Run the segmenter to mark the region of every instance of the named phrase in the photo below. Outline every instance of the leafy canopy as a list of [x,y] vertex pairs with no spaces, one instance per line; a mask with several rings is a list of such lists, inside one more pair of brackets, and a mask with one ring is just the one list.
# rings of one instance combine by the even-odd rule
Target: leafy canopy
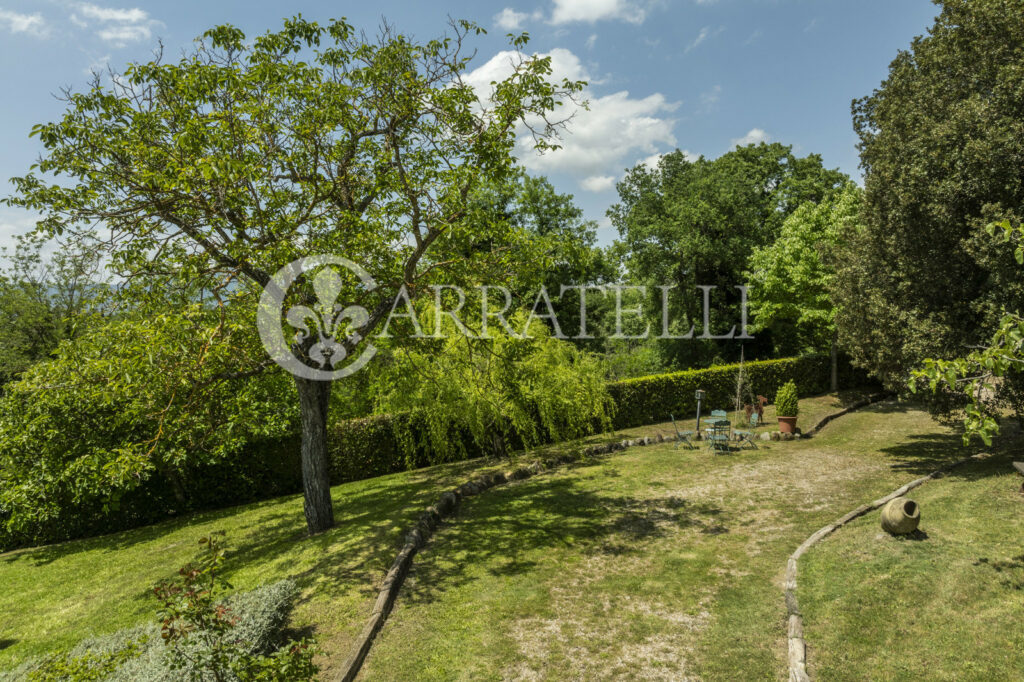
[[802,205],[783,221],[778,238],[769,245],[755,249],[750,256],[750,309],[753,314],[755,330],[772,329],[776,346],[781,353],[791,353],[828,350],[835,334],[835,305],[831,292],[834,273],[835,248],[858,219],[861,191],[851,183],[817,203],[809,202]]

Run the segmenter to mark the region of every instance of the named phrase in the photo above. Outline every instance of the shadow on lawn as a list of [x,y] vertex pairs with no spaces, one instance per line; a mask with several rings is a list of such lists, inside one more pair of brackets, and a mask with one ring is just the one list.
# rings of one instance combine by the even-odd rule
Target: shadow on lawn
[[115,553],[144,543],[138,550],[154,554],[168,553],[156,576],[144,578],[127,585],[123,598],[140,604],[145,611],[157,609],[151,590],[156,579],[173,577],[182,565],[199,555],[199,538],[226,527],[228,554],[223,576],[237,585],[236,575],[243,570],[257,566],[266,583],[290,576],[303,593],[298,602],[344,594],[358,594],[370,599],[376,596],[377,581],[385,573],[409,528],[413,526],[421,511],[436,501],[440,493],[465,480],[473,463],[459,463],[440,471],[436,469],[406,474],[403,478],[385,477],[365,482],[356,490],[334,491],[335,528],[314,537],[307,537],[300,495],[248,505],[242,517],[238,508],[196,513],[185,518],[116,534],[14,552],[1,557],[5,563],[29,562],[36,567],[72,558],[83,552],[96,552],[95,556],[79,562],[83,570],[108,571]]
[[[1008,471],[1007,463],[1024,443],[1024,436],[1015,421],[1004,420],[1001,426],[1001,433],[995,438],[992,447],[986,447],[977,440],[965,446],[962,439],[962,432],[958,430],[946,433],[908,434],[902,442],[879,450],[892,459],[891,469],[921,476],[926,475],[963,458],[981,452],[989,452],[994,456],[979,462],[971,463],[952,469],[945,476],[969,480],[975,480],[989,476],[1004,474]],[[877,408],[879,412],[893,412],[902,404],[888,404]]]
[[700,533],[715,535],[729,532],[727,515],[717,506],[696,503],[674,496],[642,499],[626,495],[599,495],[568,478],[551,479],[545,477],[498,489],[467,503],[469,507],[444,526],[426,552],[413,563],[412,574],[416,579],[405,584],[401,599],[414,603],[431,603],[447,591],[475,580],[474,571],[484,566],[494,576],[512,576],[530,572],[538,563],[529,557],[539,550],[574,547],[589,555],[628,555],[643,551],[642,543],[688,528]]

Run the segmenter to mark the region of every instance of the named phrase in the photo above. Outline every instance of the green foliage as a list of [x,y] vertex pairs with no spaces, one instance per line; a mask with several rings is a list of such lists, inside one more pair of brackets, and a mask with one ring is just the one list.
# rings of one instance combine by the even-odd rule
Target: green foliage
[[195,305],[176,313],[122,317],[60,346],[54,359],[33,366],[19,381],[9,384],[0,400],[0,505],[7,534],[24,541],[61,539],[104,527],[96,522],[117,516],[122,500],[156,476],[169,486],[179,512],[192,506],[184,479],[199,464],[215,464],[260,438],[277,437],[292,431],[296,416],[289,400],[290,383],[279,372],[231,378],[239,354],[254,354],[252,320],[243,310],[226,305],[216,309]]
[[105,290],[99,272],[98,259],[94,250],[66,244],[49,257],[43,257],[42,250],[45,241],[33,234],[20,236],[13,252],[3,249],[6,267],[0,270],[0,382],[6,382],[20,375],[32,364],[49,356],[62,340],[76,337],[83,332],[98,314],[96,299]]
[[[700,336],[702,322],[701,297],[697,285],[716,286],[711,302],[715,309],[734,308],[740,297],[735,287],[742,284],[752,250],[771,244],[779,235],[786,218],[807,201],[817,202],[849,180],[840,171],[824,169],[820,156],[795,157],[788,146],[765,143],[737,148],[715,159],[688,160],[680,150],[662,157],[654,171],[641,164],[632,169],[618,187],[620,201],[608,212],[623,241],[617,246],[635,282],[649,285],[651,328],[662,329],[660,286],[676,285],[668,316],[679,326],[671,332],[683,335],[694,323]],[[721,349],[714,341],[661,342],[662,349],[675,368],[706,365]],[[715,329],[708,334],[719,334],[726,330]]]
[[797,417],[799,409],[797,386],[791,379],[778,389],[774,401],[777,415],[785,417]]
[[[966,398],[964,409],[964,444],[973,436],[979,436],[986,445],[991,445],[993,436],[999,432],[999,419],[1004,408],[1016,409],[1018,418],[1023,417],[1021,409],[1024,402],[1019,395],[1007,394],[1020,384],[1024,360],[1024,316],[1006,312],[1000,322],[999,327],[987,345],[973,350],[965,356],[948,360],[927,358],[911,374],[910,389],[916,393],[919,383],[926,383],[934,395],[944,390]],[[1024,263],[1024,226],[1012,224],[1007,220],[988,225],[988,234],[1014,246],[1014,256],[1019,265]]]
[[780,354],[827,351],[833,342],[835,334],[835,307],[830,290],[834,276],[835,248],[858,218],[862,191],[854,184],[849,183],[819,202],[808,202],[799,207],[783,221],[778,238],[769,245],[754,249],[750,257],[750,308],[754,320],[753,331],[772,329],[772,338]]
[[[734,403],[739,364],[734,364],[620,381],[609,385],[609,391],[616,405],[615,428],[623,428],[665,421],[670,413],[677,416],[694,414],[696,410],[695,392],[699,389],[706,393],[702,409],[726,409]],[[812,355],[794,358],[743,363],[746,383],[755,394],[772,396],[786,381],[792,381],[802,395],[812,395],[829,391],[829,356]],[[844,366],[845,375],[841,376],[841,385],[852,385],[861,379]]]
[[[548,327],[537,320],[527,325],[527,314],[520,312],[508,319],[514,335],[488,329],[487,335],[476,329],[473,337],[455,333],[433,345],[404,349],[382,389],[379,406],[383,412],[404,413],[422,420],[431,450],[442,459],[465,458],[464,442],[457,434],[467,434],[477,449],[503,455],[511,443],[528,448],[543,443],[577,438],[609,425],[612,406],[605,389],[603,373],[596,359],[576,349],[573,345],[553,337]],[[410,452],[417,444],[409,431],[404,439]]]
[[222,544],[224,533],[217,533],[199,540],[203,549],[200,559],[183,567],[179,572],[180,579],[161,581],[153,590],[163,606],[160,612],[161,636],[166,645],[166,658],[169,668],[181,679],[193,682],[238,680],[244,682],[263,680],[311,680],[317,671],[311,660],[316,650],[308,640],[287,642],[270,657],[257,653],[266,648],[268,628],[261,632],[241,632],[237,631],[238,619],[229,605],[218,598],[218,593],[232,587],[219,575],[227,553]]
[[[841,344],[860,366],[870,369],[892,389],[903,389],[911,371],[928,358],[956,358],[967,348],[988,343],[1005,312],[1020,313],[1024,307],[1024,283],[1012,251],[1000,248],[981,229],[991,221],[1007,218],[1017,224],[1024,216],[1024,178],[1020,171],[1024,150],[1021,107],[1024,66],[1024,22],[1019,20],[1024,8],[1020,0],[944,0],[933,26],[893,59],[886,78],[873,93],[854,102],[853,113],[865,177],[863,228],[853,236],[838,262],[835,296],[841,308],[837,319]],[[1020,381],[1007,376],[1007,384]]]
[[[311,659],[317,649],[309,639],[282,642],[282,633],[299,590],[293,582],[285,580],[244,593],[213,599],[207,592],[223,585],[217,577],[219,562],[212,559],[208,544],[203,557],[184,569],[177,584],[182,592],[173,598],[173,612],[183,621],[193,624],[219,622],[218,635],[189,626],[168,640],[161,636],[167,632],[156,623],[127,628],[107,635],[85,639],[66,652],[27,661],[13,670],[0,673],[0,682],[166,682],[223,680],[227,682],[285,682],[314,679],[316,671]],[[197,569],[214,579],[192,580],[189,575]],[[177,597],[190,593],[196,600],[193,604]],[[218,540],[213,540],[213,554],[219,551]]]
[[145,644],[146,638],[144,635],[140,642],[129,641],[123,647],[112,650],[90,651],[79,656],[59,655],[49,657],[37,668],[31,670],[25,677],[26,682],[98,682],[104,680],[129,660],[137,657],[141,654],[140,644]]
[[[96,77],[87,91],[66,93],[66,113],[58,120],[32,128],[45,150],[29,174],[12,180],[17,192],[5,202],[40,213],[39,233],[89,241],[100,224],[109,238],[101,241],[113,271],[127,282],[121,294],[134,306],[184,291],[235,300],[235,307],[248,310],[250,327],[259,291],[280,268],[302,256],[337,254],[361,264],[380,286],[370,289],[354,275],[338,279],[334,305],[363,307],[367,319],[352,330],[328,329],[351,356],[381,324],[402,287],[415,296],[432,285],[504,280],[526,262],[540,269],[551,256],[528,234],[475,200],[479,190],[517,178],[520,169],[513,154],[520,124],[528,120],[538,149],[552,149],[551,138],[563,121],[554,115],[559,104],[583,90],[584,82],[551,80],[551,58],[523,54],[528,36],[512,36],[516,57],[507,77],[493,83],[483,99],[463,77],[473,56],[463,41],[484,31],[469,21],[453,21],[450,35],[420,43],[386,25],[374,40],[340,19],[321,24],[296,17],[285,20],[282,29],[249,38],[238,28],[224,24],[205,32],[192,51],[175,60],[134,63],[109,80]],[[329,383],[296,380],[297,395],[307,423],[304,472],[323,471]],[[136,440],[99,460],[113,469],[102,476],[119,482],[150,466],[146,450]],[[327,479],[311,475],[306,482],[309,531],[318,533],[333,524]],[[313,275],[291,287],[286,305],[316,306]],[[248,353],[225,359],[222,375],[249,373],[266,355]],[[318,334],[302,337],[297,330],[287,338],[298,358],[313,364]],[[183,385],[150,413],[187,412],[192,391]],[[198,361],[197,349],[170,345],[154,351],[182,353],[182,361]],[[181,295],[181,309],[195,300]]]

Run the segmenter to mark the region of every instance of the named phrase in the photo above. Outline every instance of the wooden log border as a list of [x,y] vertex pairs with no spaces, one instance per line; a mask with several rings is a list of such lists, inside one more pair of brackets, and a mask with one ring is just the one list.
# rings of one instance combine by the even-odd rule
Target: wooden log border
[[336,679],[342,682],[353,682],[371,648],[375,638],[389,615],[415,555],[431,537],[441,522],[455,513],[464,499],[481,493],[495,486],[529,478],[551,468],[572,462],[584,461],[588,458],[620,451],[632,446],[643,446],[670,441],[670,437],[659,434],[655,436],[587,446],[575,453],[540,458],[511,470],[482,474],[453,489],[442,493],[437,502],[426,509],[420,516],[416,526],[407,532],[404,545],[398,553],[386,575],[371,613],[352,647],[349,655]]
[[802,433],[802,437],[810,437],[815,435],[833,420],[850,412],[891,397],[892,394],[883,392],[870,395],[866,398],[860,400],[843,409],[825,416],[812,428],[806,432]]
[[[415,555],[428,541],[442,521],[451,516],[457,511],[463,499],[479,494],[495,486],[528,478],[553,467],[587,458],[617,452],[633,446],[640,446],[673,441],[672,437],[660,433],[655,436],[587,446],[575,454],[568,454],[538,459],[508,471],[485,473],[441,495],[436,503],[427,508],[420,516],[416,526],[407,532],[404,545],[396,556],[384,579],[373,608],[336,679],[340,682],[353,682],[371,648],[374,640],[389,615]],[[875,394],[824,418],[804,435],[812,436],[832,420],[849,412],[885,398],[888,394]]]
[[807,667],[806,642],[804,638],[803,620],[796,597],[797,579],[797,563],[800,557],[821,540],[853,520],[881,507],[893,499],[899,497],[931,480],[939,478],[952,469],[972,461],[977,461],[988,456],[988,453],[978,453],[947,465],[925,476],[910,482],[881,498],[859,507],[820,529],[806,539],[788,559],[784,578],[784,597],[787,610],[789,676],[790,682],[810,682]]

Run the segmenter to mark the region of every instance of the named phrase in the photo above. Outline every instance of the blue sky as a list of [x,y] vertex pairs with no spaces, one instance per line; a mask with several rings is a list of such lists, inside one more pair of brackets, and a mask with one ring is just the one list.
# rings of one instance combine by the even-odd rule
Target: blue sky
[[[614,187],[626,168],[677,148],[715,158],[739,142],[769,140],[791,145],[798,154],[821,153],[826,165],[860,178],[849,101],[868,93],[881,82],[894,55],[930,26],[938,8],[927,0],[529,0],[503,0],[499,2],[366,2],[222,0],[135,1],[0,0],[0,88],[1,194],[12,191],[7,178],[25,173],[40,151],[37,143],[27,137],[32,124],[57,118],[63,109],[53,96],[62,86],[85,87],[90,69],[148,58],[159,39],[171,55],[188,47],[194,36],[219,23],[234,23],[251,34],[279,26],[282,17],[300,12],[312,20],[340,16],[371,32],[384,16],[402,32],[427,40],[444,32],[449,17],[472,19],[488,29],[489,35],[477,40],[476,76],[483,79],[500,67],[509,31],[529,31],[531,50],[552,55],[555,74],[587,79],[591,111],[580,111],[560,151],[541,157],[525,152],[523,161],[532,172],[548,175],[560,191],[572,193],[588,218],[599,221],[601,242],[608,243],[615,235],[603,213],[617,199]],[[0,207],[0,245],[10,244],[11,235],[31,228],[32,215]]]

